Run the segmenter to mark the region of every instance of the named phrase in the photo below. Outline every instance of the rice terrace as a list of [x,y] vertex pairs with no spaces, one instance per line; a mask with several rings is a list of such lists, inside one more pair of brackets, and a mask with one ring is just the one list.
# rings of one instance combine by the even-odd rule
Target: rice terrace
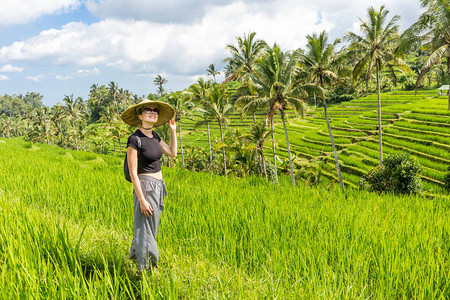
[[[168,80],[161,74],[153,76],[148,89],[156,88],[156,92],[141,96],[122,88],[114,80],[105,85],[91,84],[88,99],[66,95],[52,107],[43,104],[44,96],[36,92],[0,96],[0,299],[450,299],[450,6],[448,0],[422,0],[420,18],[404,31],[399,32],[398,19],[384,7],[368,7],[366,16],[358,20],[361,30],[332,41],[326,31],[308,34],[305,49],[284,49],[278,44],[270,45],[254,32],[246,33],[224,46],[228,54],[220,71],[212,64],[185,89],[173,92],[167,90]],[[152,130],[164,141],[178,140],[177,157],[163,156],[161,160],[167,194],[157,236],[159,259],[157,268],[140,270],[136,262],[128,257],[134,233],[133,186],[124,177],[124,161],[128,137],[137,129],[123,122],[124,111],[141,103],[146,99],[174,108],[174,120]],[[161,106],[138,112],[158,118]],[[15,70],[11,65],[0,70]]]

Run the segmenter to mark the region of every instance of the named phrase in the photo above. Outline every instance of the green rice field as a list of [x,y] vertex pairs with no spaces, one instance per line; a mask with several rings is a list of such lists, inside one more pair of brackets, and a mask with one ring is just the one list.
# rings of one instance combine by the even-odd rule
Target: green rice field
[[[450,165],[450,114],[447,109],[448,98],[444,96],[438,96],[438,90],[419,91],[416,96],[413,92],[397,91],[382,93],[381,97],[382,109],[381,123],[383,128],[383,157],[396,153],[405,153],[415,158],[425,168],[420,175],[424,184],[424,191],[429,194],[448,194],[444,187],[444,177]],[[338,152],[338,156],[343,166],[342,170],[345,183],[351,187],[357,187],[361,172],[365,173],[375,166],[371,163],[353,161],[355,157],[370,156],[375,165],[379,162],[378,146],[377,95],[373,94],[365,97],[329,106],[329,115],[333,133]],[[290,110],[287,125],[291,147],[293,155],[313,162],[323,158],[324,154],[329,158],[324,161],[328,166],[324,167],[324,181],[332,182],[337,180],[337,176],[332,155],[332,150],[324,115],[322,108],[311,107],[305,119],[299,118]],[[194,120],[184,120],[183,144],[188,145],[195,145],[207,150],[206,128],[193,129]],[[277,155],[283,159],[287,159],[287,147],[283,127],[278,113],[275,117],[275,137],[277,141]],[[246,123],[253,124],[252,115],[242,119],[236,114],[231,120],[229,128]],[[266,158],[272,157],[272,146],[270,138],[266,143]],[[211,122],[212,138],[219,136],[217,123]],[[259,112],[256,116],[259,121],[265,119],[265,112]],[[297,162],[297,169],[301,170],[303,162]],[[358,170],[353,169],[358,165]]]
[[[345,197],[336,184],[313,186],[301,184],[292,187],[289,178],[280,177],[280,184],[272,184],[259,177],[237,178],[163,168],[168,194],[157,239],[160,251],[160,263],[157,276],[147,272],[139,273],[135,264],[127,258],[133,230],[132,187],[123,177],[123,158],[68,150],[41,144],[34,144],[16,138],[0,140],[0,266],[0,299],[7,299],[448,299],[450,295],[450,198],[439,194],[432,198],[378,194],[348,189]],[[366,141],[355,143],[340,151],[343,161],[355,161],[354,165],[364,169],[365,161],[378,161]],[[348,181],[357,179],[351,173]],[[344,136],[341,143],[349,142]]]

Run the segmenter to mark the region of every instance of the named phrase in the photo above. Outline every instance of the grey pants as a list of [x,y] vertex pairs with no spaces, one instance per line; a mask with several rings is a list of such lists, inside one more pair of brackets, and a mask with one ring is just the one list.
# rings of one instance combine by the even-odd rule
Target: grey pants
[[152,265],[158,265],[159,257],[158,247],[156,241],[156,236],[159,225],[161,212],[164,210],[164,197],[167,196],[164,180],[159,180],[151,176],[139,175],[140,184],[145,198],[150,204],[153,209],[153,214],[148,218],[141,213],[139,201],[135,192],[133,190],[134,214],[134,234],[129,255],[129,259],[136,258],[140,272],[144,269],[148,268]]

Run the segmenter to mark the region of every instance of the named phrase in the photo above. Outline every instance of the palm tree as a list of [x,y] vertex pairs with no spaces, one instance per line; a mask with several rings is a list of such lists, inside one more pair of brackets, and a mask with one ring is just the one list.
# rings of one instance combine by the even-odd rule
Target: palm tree
[[109,94],[109,103],[111,104],[115,104],[117,112],[117,114],[120,118],[119,107],[119,95],[118,86],[115,82],[111,81],[108,86]]
[[50,112],[52,121],[55,126],[57,133],[59,137],[59,144],[62,145],[63,141],[63,129],[64,111],[64,107],[59,103],[58,103],[52,107]]
[[13,124],[12,117],[8,116],[4,113],[3,113],[0,118],[0,128],[2,132],[2,136],[5,137],[10,138],[11,134],[11,130],[13,126]]
[[272,132],[272,131],[267,128],[266,122],[262,121],[262,122],[254,124],[250,129],[250,133],[246,136],[246,140],[255,144],[255,156],[259,158],[259,163],[260,171],[265,177],[267,180],[267,176],[266,165],[264,155],[264,144],[267,139]]
[[[300,54],[303,63],[312,75],[315,83],[323,89],[325,81],[330,82],[335,82],[339,79],[335,72],[331,70],[336,69],[339,58],[336,54],[335,47],[340,41],[338,38],[332,44],[328,43],[328,34],[324,31],[318,35],[316,34],[306,36],[308,42],[307,45],[307,54]],[[335,163],[339,181],[342,190],[344,193],[344,187],[338,158],[335,144],[329,120],[327,109],[326,97],[322,97],[323,100],[324,110],[329,135],[332,146]]]
[[76,147],[77,152],[79,150],[78,143],[77,130],[75,126],[75,122],[79,117],[81,114],[77,107],[75,106],[75,102],[73,99],[73,95],[69,96],[66,95],[63,100],[65,104],[65,106],[63,106],[63,115],[67,120],[71,122],[72,127],[75,139]]
[[209,152],[209,158],[210,168],[212,165],[212,150],[210,132],[210,125],[209,127],[210,122],[213,117],[211,115],[209,111],[205,110],[205,101],[207,101],[206,94],[208,90],[211,86],[211,81],[204,81],[203,78],[199,78],[196,83],[191,85],[184,93],[189,98],[191,102],[196,103],[200,103],[203,107],[198,107],[193,108],[193,112],[198,112],[203,116],[203,120],[199,121],[194,124],[194,130],[200,126],[206,125],[207,129],[208,140]]
[[78,114],[77,118],[78,122],[77,135],[79,138],[83,143],[83,148],[85,152],[86,150],[86,146],[85,139],[86,135],[90,134],[89,130],[87,129],[88,121],[91,117],[87,101],[84,101],[82,97],[77,97],[74,105],[78,112]]
[[162,100],[170,104],[174,109],[174,116],[175,120],[178,124],[177,125],[179,131],[180,145],[181,152],[182,156],[182,166],[185,170],[185,165],[183,147],[182,141],[181,126],[181,121],[182,117],[186,117],[192,115],[191,111],[194,106],[193,101],[192,103],[188,97],[183,97],[180,92],[172,93],[166,97],[168,98]]
[[411,73],[411,71],[404,61],[399,57],[401,53],[398,50],[399,37],[398,32],[399,25],[394,24],[399,20],[399,16],[395,15],[386,25],[388,12],[383,5],[378,12],[372,7],[368,7],[368,21],[364,21],[360,19],[361,36],[351,32],[346,33],[346,39],[351,42],[349,49],[349,54],[356,58],[356,64],[353,70],[353,79],[356,80],[362,75],[365,70],[366,88],[368,88],[368,82],[375,67],[376,76],[378,103],[378,121],[379,141],[380,163],[381,165],[383,160],[382,143],[381,110],[380,81],[380,73],[384,66],[390,70],[389,74],[395,77],[394,65],[400,66],[403,69]]
[[207,70],[206,70],[208,75],[213,76],[214,81],[216,84],[216,75],[218,75],[221,73],[215,69],[215,65],[214,64],[210,64]]
[[[229,95],[228,94],[227,87],[222,85],[214,84],[206,91],[204,102],[202,100],[202,104],[204,108],[212,118],[215,118],[218,122],[220,130],[222,144],[224,144],[223,126],[225,126],[229,123],[229,119],[227,117],[234,109],[233,105],[230,104],[228,100]],[[227,174],[226,155],[224,146],[222,148],[223,157],[224,165],[224,172],[226,176]]]
[[40,108],[33,110],[32,115],[32,130],[34,134],[36,134],[38,139],[40,139],[41,135],[45,135],[45,139],[47,144],[50,144],[50,138],[48,121],[49,115],[48,108],[45,106],[40,107]]
[[[450,3],[446,0],[421,0],[421,7],[426,8],[426,11],[421,15],[417,21],[413,24],[403,33],[402,38],[407,46],[413,45],[418,41],[422,42],[424,50],[430,51],[431,53],[420,71],[416,82],[415,89],[416,92],[421,81],[426,73],[435,65],[440,65],[444,57],[446,58],[447,70],[447,82],[450,82]],[[448,110],[450,110],[450,92],[448,98]]]
[[120,141],[120,133],[117,129],[115,125],[119,123],[118,121],[117,123],[117,116],[114,111],[114,109],[112,106],[108,106],[105,110],[102,111],[99,121],[104,123],[105,124],[104,128],[108,128],[109,130],[108,134],[106,135],[109,137],[113,140],[114,154],[117,155],[116,146],[116,142],[115,144],[116,138],[119,142],[119,147],[120,153],[122,156]]
[[237,46],[229,44],[225,47],[231,52],[231,57],[226,58],[222,61],[227,64],[226,71],[226,75],[227,79],[224,81],[226,82],[238,79],[248,74],[252,73],[253,65],[255,61],[263,52],[263,51],[267,46],[266,42],[262,40],[255,40],[256,32],[252,32],[247,35],[244,34],[244,38],[236,37],[238,44]]
[[[298,64],[297,66],[298,53],[284,54],[276,44],[273,48],[269,48],[263,57],[255,63],[253,73],[249,75],[250,79],[248,83],[255,92],[254,95],[250,95],[242,96],[241,101],[248,103],[242,107],[243,110],[252,110],[256,107],[268,107],[269,109],[266,122],[272,124],[272,132],[273,130],[273,117],[276,110],[280,111],[284,129],[289,160],[292,183],[295,184],[295,180],[288,134],[286,124],[286,110],[292,108],[302,116],[306,115],[306,104],[302,99],[306,98],[308,92],[315,92],[320,95],[324,95],[322,89],[312,84],[301,84],[296,78],[300,71]],[[272,134],[274,146],[273,132]]]
[[164,84],[168,83],[168,79],[167,81],[165,78],[158,74],[155,78],[153,82],[158,88],[159,97],[162,97],[166,92],[163,86]]

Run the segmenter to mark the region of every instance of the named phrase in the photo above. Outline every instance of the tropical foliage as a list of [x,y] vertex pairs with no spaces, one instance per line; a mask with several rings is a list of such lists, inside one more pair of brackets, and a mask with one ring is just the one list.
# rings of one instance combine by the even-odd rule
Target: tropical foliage
[[[350,160],[345,154],[345,147],[363,145],[372,152],[374,138],[378,138],[378,162],[382,163],[384,146],[390,153],[404,149],[417,153],[428,167],[422,171],[427,180],[443,185],[443,171],[431,161],[439,157],[446,163],[447,140],[446,113],[428,106],[427,111],[405,113],[400,105],[409,95],[397,99],[394,93],[413,87],[416,81],[431,88],[448,82],[448,7],[448,0],[424,1],[420,2],[425,9],[419,20],[403,33],[399,33],[398,16],[389,17],[389,11],[383,6],[378,9],[369,7],[366,20],[360,19],[361,34],[348,33],[344,38],[350,42],[348,46],[337,49],[341,39],[329,40],[327,32],[313,33],[306,36],[308,42],[305,49],[283,50],[277,43],[270,47],[252,31],[236,39],[236,43],[225,45],[230,54],[223,61],[226,67],[219,71],[213,63],[205,70],[212,80],[201,78],[181,92],[168,92],[164,86],[169,82],[160,74],[154,78],[155,93],[139,96],[121,88],[115,81],[106,85],[93,84],[90,88],[88,100],[66,94],[54,107],[45,107],[38,93],[0,96],[0,134],[4,137],[24,136],[30,141],[56,145],[71,149],[123,155],[126,138],[134,129],[122,123],[119,116],[127,107],[140,101],[145,97],[170,102],[175,109],[181,151],[180,164],[183,168],[243,176],[249,174],[258,174],[277,181],[279,175],[288,174],[294,184],[296,178],[305,178],[305,169],[312,170],[309,174],[329,174],[313,178],[334,178],[336,172],[341,186],[357,182],[357,175],[375,162],[362,159]],[[341,176],[338,154],[342,157],[345,176]],[[173,167],[177,165],[177,161],[166,159],[164,163]],[[335,157],[333,171],[327,162],[329,157]],[[369,93],[377,92],[376,106]],[[218,74],[224,74],[224,82],[218,82]],[[305,123],[299,120],[307,115],[311,117]],[[429,135],[428,130],[437,130],[439,134]],[[338,107],[328,105],[345,101]],[[323,117],[327,126],[321,127]],[[386,110],[391,104],[393,112]],[[426,154],[434,158],[425,160]],[[203,131],[204,137],[197,138]]]

